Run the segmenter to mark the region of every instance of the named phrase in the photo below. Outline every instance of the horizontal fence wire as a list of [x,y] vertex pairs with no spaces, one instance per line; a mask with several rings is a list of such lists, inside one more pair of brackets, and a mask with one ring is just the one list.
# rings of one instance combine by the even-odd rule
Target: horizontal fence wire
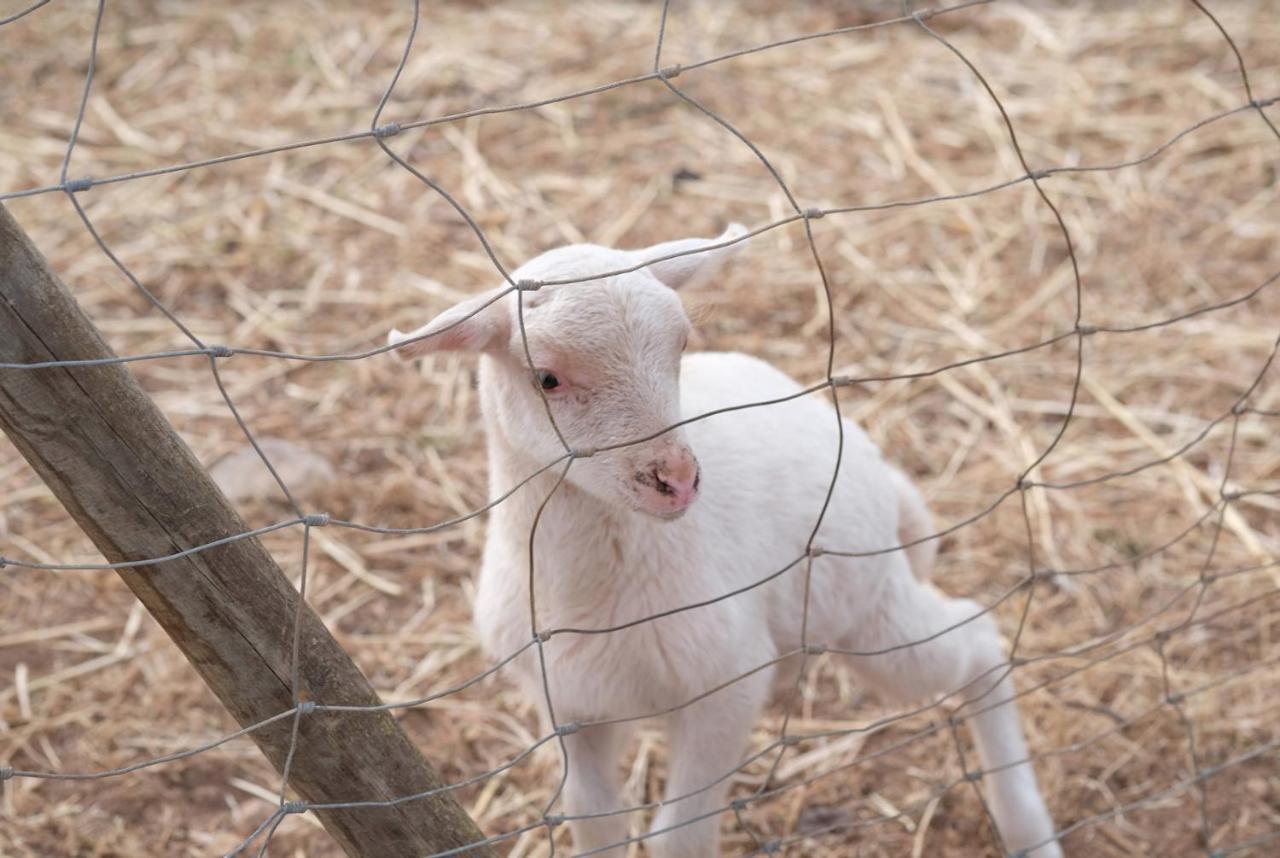
[[[559,747],[561,778],[538,816],[526,824],[435,856],[461,854],[544,829],[554,856],[556,830],[567,821],[649,812],[713,789],[758,763],[769,765],[768,774],[751,793],[673,827],[730,814],[755,845],[755,854],[770,854],[809,839],[867,831],[924,810],[930,803],[1006,768],[1078,751],[1170,711],[1185,730],[1189,776],[1107,811],[1074,821],[1055,833],[1062,838],[1182,793],[1195,793],[1205,855],[1227,857],[1280,840],[1280,830],[1211,849],[1207,789],[1223,773],[1276,751],[1280,740],[1268,741],[1213,765],[1204,764],[1186,703],[1275,665],[1280,658],[1251,663],[1193,687],[1180,688],[1170,679],[1168,645],[1253,609],[1276,613],[1280,588],[1204,612],[1205,596],[1218,581],[1273,572],[1280,560],[1222,569],[1214,564],[1220,537],[1232,506],[1248,498],[1280,495],[1280,489],[1227,489],[1243,417],[1276,418],[1280,413],[1249,404],[1280,350],[1280,329],[1265,360],[1241,373],[1245,388],[1227,408],[1167,455],[1086,479],[1053,482],[1030,477],[1058,448],[1075,417],[1090,339],[1163,329],[1247,303],[1275,287],[1280,270],[1233,298],[1124,327],[1088,322],[1086,283],[1075,253],[1072,233],[1051,192],[1053,176],[1135,169],[1153,161],[1199,130],[1239,113],[1254,112],[1280,142],[1280,132],[1264,110],[1280,98],[1255,94],[1245,61],[1230,33],[1200,0],[1188,0],[1218,30],[1237,63],[1246,99],[1238,106],[1201,118],[1140,157],[1109,164],[1039,167],[1030,164],[1011,116],[979,65],[930,24],[940,17],[975,11],[996,0],[979,0],[918,10],[905,1],[900,16],[786,38],[679,65],[662,65],[669,1],[663,2],[651,71],[547,98],[401,122],[381,121],[412,52],[422,15],[421,0],[410,0],[412,21],[398,64],[370,117],[369,128],[97,178],[71,178],[69,172],[93,84],[106,0],[98,0],[82,96],[56,184],[0,192],[1,201],[61,192],[109,262],[188,340],[190,347],[102,359],[0,363],[0,370],[16,372],[204,357],[223,403],[293,509],[291,518],[162,556],[113,563],[35,562],[0,554],[0,567],[42,570],[113,570],[155,565],[287,529],[302,530],[298,614],[291,619],[291,708],[202,744],[121,767],[90,772],[42,771],[0,765],[0,781],[18,778],[75,781],[112,779],[203,754],[283,720],[292,722],[292,738],[280,781],[277,806],[229,855],[264,854],[286,817],[309,811],[397,806],[478,784],[519,766],[545,745]],[[591,277],[515,281],[474,215],[447,189],[397,154],[388,143],[400,133],[492,114],[514,113],[645,83],[657,84],[750,153],[770,175],[791,212],[712,246],[723,248],[784,227],[799,226],[826,306],[826,375],[790,396],[748,402],[687,417],[655,433],[592,450],[574,450],[564,439],[548,406],[547,415],[564,451],[482,506],[450,519],[415,527],[386,527],[303,510],[233,400],[219,373],[219,362],[239,355],[308,362],[361,361],[445,332],[493,303],[515,296],[528,370],[535,372],[524,324],[526,292],[633,272],[652,263],[707,251],[707,247],[667,254]],[[742,588],[614,625],[595,627],[542,627],[530,585],[528,640],[479,674],[428,695],[367,705],[336,705],[302,699],[299,677],[301,612],[306,604],[311,530],[324,526],[398,535],[440,532],[481,516],[546,474],[558,477],[540,507],[544,509],[580,458],[641,444],[709,417],[821,395],[831,400],[839,444],[826,495],[801,554]],[[386,157],[448,203],[467,225],[506,284],[490,301],[448,327],[398,343],[343,353],[311,354],[203,342],[114,254],[77,198],[97,188],[297,150],[372,139]],[[1009,148],[1022,172],[998,183],[958,193],[820,208],[802,206],[779,170],[746,133],[675,83],[682,74],[753,53],[890,26],[913,27],[956,57],[957,71],[971,76],[999,114]],[[1072,269],[1073,319],[1055,335],[1036,342],[910,372],[856,376],[835,375],[836,309],[826,268],[814,235],[814,222],[830,216],[946,203],[991,194],[1026,183],[1051,215]],[[844,424],[839,391],[875,383],[918,380],[1045,349],[1069,343],[1075,352],[1071,394],[1053,437],[1008,487],[971,515],[914,540],[859,550],[817,541],[843,462]],[[319,803],[289,800],[289,776],[303,717],[348,717],[424,706],[477,685],[532,650],[542,666],[542,691],[551,729],[503,764],[432,790],[378,801],[353,795],[349,801]],[[1112,714],[1113,726],[1075,743],[1032,752],[1025,758],[986,771],[965,766],[961,776],[933,786],[925,798],[890,815],[863,799],[849,808],[874,814],[766,840],[750,826],[749,811],[763,802],[865,766],[928,736],[955,735],[958,758],[965,760],[956,727],[1007,702],[1027,697],[1127,654],[1152,651],[1161,665],[1161,700],[1128,716]],[[558,722],[543,647],[560,636],[607,635],[731,599],[789,574],[806,577],[800,645],[674,705],[657,710],[580,722]],[[1028,543],[1025,573],[1017,582],[972,615],[933,634],[879,650],[859,651],[808,639],[808,582],[814,559],[827,555],[865,557],[901,551],[948,536],[991,515],[1016,497]],[[678,712],[782,663],[799,664],[776,737],[728,771],[718,772],[697,790],[672,798],[587,814],[554,814],[569,772],[568,736],[586,728],[644,721]],[[1221,425],[1230,431],[1222,475],[1212,504],[1165,543],[1126,560],[1083,568],[1052,568],[1039,560],[1027,498],[1031,490],[1068,492],[1167,465],[1193,451]],[[869,659],[928,643],[1015,601],[1016,626],[1005,662],[932,700],[856,727],[806,732],[790,730],[801,686],[814,658]],[[1206,530],[1211,540],[1193,581],[1136,620],[1066,647],[1039,653],[1024,633],[1042,584],[1097,575],[1160,557]],[[850,762],[777,783],[780,763],[789,751],[931,715],[934,721]],[[1004,697],[992,698],[996,679],[1030,665],[1056,666],[1052,676]],[[588,855],[666,834],[668,827],[577,855]],[[530,581],[540,572],[534,547],[537,517],[527,543]],[[0,21],[1,27],[38,10],[50,1],[41,0]],[[974,697],[966,692],[986,683],[991,689]]]

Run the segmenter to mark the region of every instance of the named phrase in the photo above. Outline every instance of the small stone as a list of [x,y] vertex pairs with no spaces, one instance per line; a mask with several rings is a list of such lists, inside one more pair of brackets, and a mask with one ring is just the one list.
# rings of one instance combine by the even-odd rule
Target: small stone
[[[258,444],[289,490],[297,497],[309,496],[337,480],[337,473],[325,458],[292,442],[275,438],[258,438]],[[209,471],[210,476],[232,502],[282,497],[279,487],[253,447],[246,443],[242,448],[218,461]]]

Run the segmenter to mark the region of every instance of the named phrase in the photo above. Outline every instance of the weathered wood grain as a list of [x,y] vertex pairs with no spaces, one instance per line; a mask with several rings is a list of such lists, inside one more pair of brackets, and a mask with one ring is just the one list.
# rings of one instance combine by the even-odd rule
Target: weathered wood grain
[[[245,531],[247,527],[124,365],[0,370],[0,426],[102,553],[111,562],[160,557]],[[291,636],[298,594],[258,539],[247,539],[178,559],[118,572],[199,672],[212,691],[241,725],[250,725],[293,707],[290,686]],[[289,783],[309,802],[392,799],[438,788],[443,782],[389,713],[308,713],[303,718]],[[0,205],[0,362],[111,358],[111,350],[8,212]],[[481,833],[449,792],[388,807],[320,811],[320,821],[349,855],[370,858],[422,856],[479,841]],[[326,704],[373,704],[378,695],[309,607],[301,612],[300,676],[304,699]],[[279,770],[290,744],[291,717],[255,731],[251,737]],[[487,856],[493,852],[482,846],[465,854]]]

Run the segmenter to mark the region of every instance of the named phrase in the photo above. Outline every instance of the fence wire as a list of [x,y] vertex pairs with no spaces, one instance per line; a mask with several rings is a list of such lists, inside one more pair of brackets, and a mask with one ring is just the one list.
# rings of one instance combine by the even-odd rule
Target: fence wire
[[[1180,689],[1171,678],[1166,646],[1178,636],[1237,619],[1246,608],[1276,610],[1280,588],[1202,614],[1206,594],[1218,581],[1274,571],[1280,560],[1223,569],[1214,566],[1222,530],[1234,504],[1251,497],[1280,496],[1280,489],[1229,489],[1241,421],[1245,417],[1275,418],[1280,413],[1249,404],[1280,351],[1280,328],[1265,360],[1242,375],[1247,384],[1230,406],[1169,454],[1086,479],[1054,482],[1031,478],[1061,443],[1075,417],[1090,339],[1161,329],[1249,302],[1276,284],[1280,270],[1233,298],[1148,322],[1123,326],[1087,323],[1087,291],[1069,226],[1046,185],[1056,175],[1135,169],[1159,157],[1187,136],[1235,114],[1252,111],[1280,143],[1280,132],[1264,110],[1280,97],[1257,97],[1245,61],[1231,34],[1200,0],[1188,0],[1217,30],[1236,61],[1246,100],[1238,106],[1199,119],[1141,157],[1109,164],[1045,166],[1031,164],[997,90],[974,61],[930,24],[932,20],[996,2],[980,0],[918,10],[904,0],[901,16],[786,38],[679,65],[662,65],[670,0],[663,1],[650,72],[542,99],[402,122],[381,122],[412,52],[422,15],[420,0],[409,0],[411,25],[398,63],[365,129],[103,177],[69,177],[95,75],[106,0],[98,0],[80,102],[56,184],[0,192],[0,201],[62,192],[92,239],[117,270],[191,345],[185,348],[100,359],[0,363],[0,370],[16,372],[204,356],[221,400],[294,512],[289,519],[159,557],[112,563],[41,563],[0,555],[0,569],[109,570],[154,565],[286,529],[302,530],[297,613],[291,620],[291,708],[203,744],[116,768],[90,772],[40,771],[0,765],[0,779],[98,781],[198,756],[282,720],[291,722],[291,741],[279,783],[277,808],[226,856],[264,855],[286,817],[309,811],[397,806],[482,783],[521,764],[543,746],[557,745],[562,760],[559,782],[535,820],[434,857],[459,854],[545,829],[551,854],[556,855],[556,829],[569,820],[646,813],[710,790],[760,762],[768,771],[752,792],[670,828],[640,834],[580,856],[645,840],[710,817],[730,814],[756,847],[752,854],[770,854],[813,838],[867,831],[916,813],[968,783],[976,792],[996,843],[1000,837],[978,784],[985,776],[1005,768],[1078,751],[1169,711],[1185,731],[1189,777],[1057,830],[1060,838],[1176,795],[1194,790],[1204,853],[1215,858],[1263,847],[1280,838],[1280,828],[1234,844],[1212,847],[1208,791],[1216,777],[1277,750],[1280,740],[1268,741],[1214,765],[1205,765],[1186,702],[1279,663],[1280,658],[1249,664],[1194,687]],[[388,159],[446,202],[468,226],[507,288],[457,323],[514,294],[521,338],[530,373],[536,373],[524,328],[525,293],[545,286],[574,284],[635,271],[652,263],[707,251],[707,247],[661,255],[624,268],[580,278],[515,281],[475,216],[446,187],[396,153],[390,142],[403,132],[486,115],[518,112],[644,83],[654,82],[750,152],[776,183],[791,212],[712,246],[725,247],[792,224],[800,224],[826,311],[826,375],[792,395],[740,404],[687,417],[652,434],[592,450],[574,450],[564,439],[548,405],[546,413],[564,451],[482,506],[450,519],[419,527],[384,527],[304,510],[234,402],[219,372],[219,361],[238,355],[311,362],[360,361],[445,332],[448,327],[401,343],[344,353],[309,354],[204,342],[112,252],[78,198],[100,186],[216,166],[295,150],[372,139]],[[680,427],[726,413],[774,406],[816,394],[830,397],[839,440],[825,497],[801,554],[742,588],[614,625],[597,627],[546,627],[539,622],[533,582],[540,571],[533,543],[541,513],[581,457],[642,444]],[[682,74],[752,53],[891,26],[913,27],[956,57],[958,70],[973,77],[999,114],[1009,147],[1022,172],[999,183],[958,193],[823,208],[802,206],[778,168],[740,128],[675,83]],[[306,607],[311,530],[331,526],[387,535],[427,534],[452,528],[490,511],[539,477],[551,473],[557,478],[540,507],[528,540],[530,634],[526,642],[487,669],[457,684],[424,696],[369,705],[337,705],[302,699],[299,672],[301,616]],[[908,372],[859,376],[836,375],[836,307],[813,225],[824,217],[925,205],[983,196],[1026,182],[1052,216],[1071,267],[1074,315],[1070,326],[1039,342]],[[840,391],[879,382],[916,380],[1053,347],[1061,342],[1074,346],[1074,368],[1069,401],[1052,438],[1008,487],[977,512],[919,539],[857,551],[817,541],[843,462],[844,430]],[[432,790],[385,800],[290,801],[289,779],[303,718],[329,713],[357,717],[362,713],[421,707],[474,686],[532,650],[537,654],[551,729],[514,757],[494,768]],[[604,719],[559,723],[543,647],[554,637],[610,634],[736,597],[788,574],[802,574],[805,582],[800,645],[671,707]],[[899,551],[955,533],[987,517],[1016,497],[1025,531],[1026,571],[1016,583],[972,616],[924,638],[867,652],[808,639],[809,582],[813,560],[824,555],[865,557]],[[751,676],[788,662],[799,663],[775,739],[689,794],[579,816],[554,813],[569,774],[569,750],[564,738],[586,728],[644,721],[686,709]],[[1208,509],[1167,542],[1126,560],[1082,568],[1050,568],[1040,558],[1027,498],[1030,491],[1067,491],[1139,474],[1185,456],[1224,423],[1230,434],[1216,497]],[[822,655],[853,659],[873,658],[927,643],[1016,600],[1016,624],[1005,663],[933,700],[857,727],[804,732],[789,729],[812,658]],[[969,765],[957,728],[979,715],[1136,651],[1151,651],[1160,659],[1161,700],[1127,717],[1108,712],[1115,726],[1078,742],[1041,751],[988,771]],[[1165,554],[1207,527],[1211,535],[1195,580],[1131,623],[1058,650],[1026,654],[1025,633],[1040,586],[1056,580],[1097,575]],[[763,802],[865,766],[921,739],[938,735],[952,737],[962,775],[937,785],[922,799],[889,815],[866,799],[850,807],[873,815],[770,839],[754,829],[748,811]],[[789,749],[882,728],[932,713],[935,721],[851,762],[780,782],[776,776]],[[967,689],[1042,663],[1063,665],[1051,677],[998,700],[966,696]],[[38,10],[50,1],[42,0],[0,21],[1,27]]]

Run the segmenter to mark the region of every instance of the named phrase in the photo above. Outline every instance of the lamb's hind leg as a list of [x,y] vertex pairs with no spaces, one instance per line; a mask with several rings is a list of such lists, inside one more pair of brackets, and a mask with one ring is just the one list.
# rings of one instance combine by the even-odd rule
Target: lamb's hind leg
[[851,658],[852,666],[879,692],[900,701],[917,701],[942,693],[960,692],[960,698],[968,700],[987,801],[1007,851],[1015,852],[1044,844],[1026,854],[1035,858],[1058,858],[1062,853],[1054,837],[1054,826],[1040,793],[1032,766],[1026,762],[1027,750],[998,632],[989,614],[974,601],[948,598],[912,578],[904,565],[883,588],[875,605],[867,605],[866,618],[846,639],[849,648],[861,652],[874,652],[919,641],[955,626],[934,639],[890,652]]

